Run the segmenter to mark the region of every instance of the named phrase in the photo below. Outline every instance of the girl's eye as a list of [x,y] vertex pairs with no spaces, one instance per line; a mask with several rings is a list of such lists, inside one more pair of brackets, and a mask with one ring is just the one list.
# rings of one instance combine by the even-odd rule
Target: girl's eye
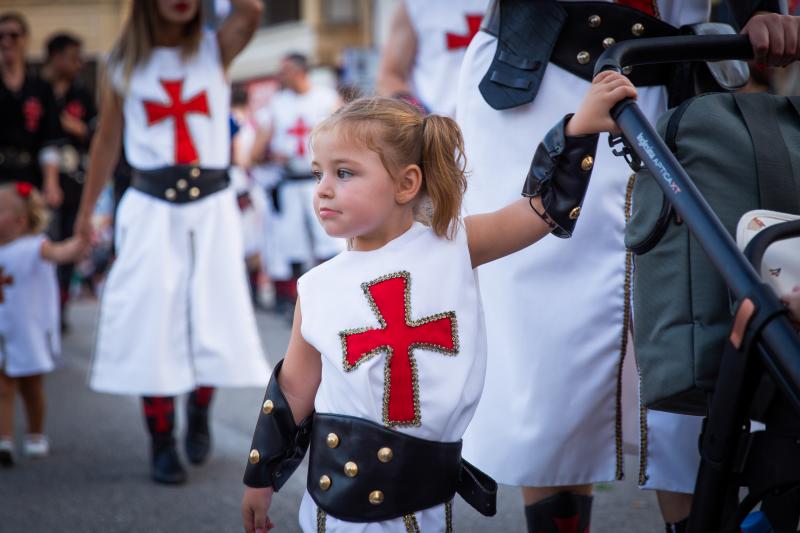
[[322,172],[317,170],[313,170],[312,173],[312,175],[318,183],[322,178]]
[[345,179],[353,176],[353,174],[351,171],[344,169],[338,169],[337,172],[337,176],[341,179]]

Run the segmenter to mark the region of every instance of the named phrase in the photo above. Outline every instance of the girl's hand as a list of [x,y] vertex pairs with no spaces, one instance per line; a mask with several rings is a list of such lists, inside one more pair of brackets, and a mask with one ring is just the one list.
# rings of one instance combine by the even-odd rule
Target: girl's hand
[[617,103],[626,98],[636,98],[637,94],[636,89],[627,77],[612,71],[604,71],[596,76],[579,109],[566,125],[566,135],[574,136],[597,133],[607,131],[616,133],[617,127],[610,115],[610,109]]
[[242,513],[244,529],[246,533],[265,533],[274,527],[267,514],[270,506],[273,493],[273,487],[261,488],[256,488],[246,487],[242,502]]

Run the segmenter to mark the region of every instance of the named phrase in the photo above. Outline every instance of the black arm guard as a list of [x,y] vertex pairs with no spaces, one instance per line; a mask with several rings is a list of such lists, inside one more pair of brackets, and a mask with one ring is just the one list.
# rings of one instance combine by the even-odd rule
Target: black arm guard
[[299,425],[295,424],[293,414],[278,384],[278,377],[283,361],[280,361],[275,367],[270,381],[268,385],[255,430],[250,453],[244,476],[244,484],[254,488],[273,487],[276,493],[293,473],[302,460],[309,445],[312,422],[312,416],[307,417]]
[[522,193],[523,196],[531,198],[540,196],[545,212],[540,213],[531,205],[534,209],[550,226],[554,235],[563,238],[571,237],[579,215],[592,171],[599,134],[576,136],[565,136],[565,128],[572,115],[568,115],[549,131],[536,150]]

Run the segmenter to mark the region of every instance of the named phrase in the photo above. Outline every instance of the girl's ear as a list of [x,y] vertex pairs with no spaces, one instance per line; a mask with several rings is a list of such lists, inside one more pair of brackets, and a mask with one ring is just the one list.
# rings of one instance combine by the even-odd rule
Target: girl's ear
[[422,185],[422,172],[420,166],[413,164],[406,167],[395,181],[395,198],[397,203],[403,205],[411,201],[417,197]]

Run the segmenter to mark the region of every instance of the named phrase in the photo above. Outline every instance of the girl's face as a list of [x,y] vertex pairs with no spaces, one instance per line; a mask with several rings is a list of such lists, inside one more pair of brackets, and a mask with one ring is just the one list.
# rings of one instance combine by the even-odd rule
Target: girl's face
[[13,20],[9,20],[0,24],[0,58],[5,63],[11,63],[17,61],[24,61],[28,38],[19,23]]
[[162,19],[166,22],[174,24],[182,24],[190,22],[196,15],[198,8],[198,0],[157,0],[157,5],[158,13]]
[[12,190],[0,190],[0,244],[4,244],[12,241],[18,238],[24,234],[27,228],[27,220],[22,210],[21,201]]
[[395,228],[393,223],[400,219],[403,211],[411,208],[396,201],[395,182],[384,167],[379,155],[372,150],[341,141],[334,132],[322,131],[314,138],[312,172],[317,181],[313,202],[316,214],[326,233],[334,237],[353,239],[353,248],[359,250],[377,248],[389,241]]

